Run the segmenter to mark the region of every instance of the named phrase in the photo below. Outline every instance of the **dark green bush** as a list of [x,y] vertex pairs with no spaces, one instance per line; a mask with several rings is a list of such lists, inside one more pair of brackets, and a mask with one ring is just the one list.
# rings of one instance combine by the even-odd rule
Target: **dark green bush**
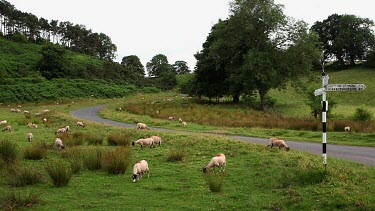
[[185,156],[185,153],[182,151],[180,151],[173,149],[171,150],[170,150],[167,156],[167,161],[172,162],[182,161],[184,156]]
[[123,134],[110,134],[108,137],[108,145],[113,146],[130,146],[132,140],[130,136]]
[[372,119],[372,115],[371,112],[363,108],[357,108],[353,116],[353,120],[358,121],[362,121],[362,122],[366,121],[370,121]]
[[25,159],[34,160],[39,160],[45,158],[47,155],[47,146],[45,145],[45,141],[44,143],[38,143],[30,145],[26,147],[25,147],[24,151],[23,156]]
[[21,187],[27,185],[31,185],[39,183],[42,181],[42,176],[40,172],[34,168],[32,167],[17,167],[19,166],[11,168],[9,172],[10,172],[9,177],[10,175],[10,181],[11,185],[18,187]]
[[130,159],[131,151],[129,147],[121,147],[113,151],[107,152],[103,154],[102,159],[102,163],[103,169],[104,169],[110,174],[124,174],[125,172],[128,168],[130,164]]
[[16,161],[18,153],[18,149],[16,144],[12,142],[5,140],[0,140],[0,158],[4,161],[9,164],[9,163],[13,163]]
[[220,192],[222,191],[222,187],[224,182],[224,176],[226,176],[222,173],[209,173],[205,175],[206,182],[208,186],[212,193],[213,192]]
[[98,170],[102,168],[101,160],[102,154],[102,150],[101,148],[91,147],[92,148],[88,148],[83,151],[84,155],[83,161],[88,170]]

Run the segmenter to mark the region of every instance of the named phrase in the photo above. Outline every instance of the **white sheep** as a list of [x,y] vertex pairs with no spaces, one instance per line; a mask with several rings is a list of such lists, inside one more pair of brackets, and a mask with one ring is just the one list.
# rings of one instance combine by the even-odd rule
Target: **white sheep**
[[148,129],[149,130],[148,126],[144,123],[137,123],[136,129]]
[[133,170],[133,174],[132,178],[133,182],[139,181],[142,177],[143,174],[147,172],[149,178],[150,172],[147,161],[145,160],[141,160],[134,165]]
[[149,145],[151,149],[153,146],[153,144],[154,142],[152,138],[146,138],[144,139],[139,139],[136,141],[132,142],[133,147],[135,144],[139,144],[141,147],[142,149],[144,145]]
[[47,118],[44,118],[42,119],[43,123],[47,122]]
[[30,112],[26,110],[24,110],[23,113],[26,114],[30,114]]
[[59,128],[55,133],[55,134],[64,133],[68,132],[70,128],[69,127],[69,126],[64,127],[66,128]]
[[10,109],[11,112],[16,112],[16,109],[12,109],[14,108]]
[[11,132],[11,126],[8,125],[8,126],[3,127],[2,131],[7,131]]
[[77,123],[77,127],[81,127],[85,128],[85,124],[83,122],[79,121]]
[[161,112],[158,110],[157,109],[156,114],[159,114]]
[[345,132],[351,132],[351,130],[350,126],[346,126],[344,129]]
[[181,124],[183,122],[182,118],[179,118],[178,122],[179,121]]
[[49,109],[45,109],[44,108],[43,113],[47,113],[51,111]]
[[161,137],[157,136],[152,136],[149,138],[153,139],[153,145],[159,144],[157,145],[161,146],[161,144],[163,140],[162,141]]
[[19,113],[22,111],[20,109],[16,109],[16,112]]
[[27,140],[31,142],[33,138],[33,134],[31,133],[27,133]]
[[20,105],[16,106],[19,108],[22,108],[22,106]]
[[41,116],[42,114],[38,112],[38,113],[33,114],[36,116]]
[[220,153],[211,159],[211,160],[208,165],[203,168],[203,172],[206,173],[208,173],[209,169],[213,167],[213,170],[214,172],[216,167],[219,168],[219,171],[225,171],[226,163],[226,158],[224,154]]
[[62,144],[62,140],[60,138],[56,138],[55,141],[54,146],[58,148],[64,149],[65,148],[63,142]]
[[171,116],[167,118],[170,120],[174,120],[175,118]]
[[187,123],[186,122],[182,122],[182,126],[185,127],[187,126]]
[[284,147],[288,152],[290,150],[290,146],[289,148],[284,141],[274,137],[270,138],[270,141],[268,145],[266,146],[268,147],[270,146],[272,148],[274,146],[280,147],[278,148],[280,149]]
[[34,128],[38,128],[38,125],[34,123],[35,124],[32,124],[33,129]]
[[32,122],[30,122],[26,125],[30,128],[34,126],[33,125]]
[[0,125],[2,125],[5,124],[3,125],[7,124],[7,120],[2,120],[1,122],[0,120]]

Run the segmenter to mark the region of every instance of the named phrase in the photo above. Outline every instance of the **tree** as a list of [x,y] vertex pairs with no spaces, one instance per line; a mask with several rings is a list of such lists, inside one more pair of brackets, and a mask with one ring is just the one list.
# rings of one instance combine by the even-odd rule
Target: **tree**
[[173,64],[173,68],[176,74],[186,74],[190,73],[190,70],[187,64],[187,62],[183,61],[177,61]]
[[50,80],[54,78],[63,78],[65,77],[67,72],[66,68],[67,60],[65,57],[66,51],[65,53],[65,49],[60,46],[49,44],[51,45],[47,45],[42,48],[42,58],[38,66],[40,71],[41,75],[47,79]]
[[127,56],[123,57],[121,64],[122,65],[127,69],[130,73],[131,74],[137,78],[144,78],[145,72],[144,67],[141,62],[137,55],[131,55],[129,56]]
[[324,55],[325,58],[336,58],[340,66],[345,66],[347,60],[351,66],[354,66],[356,60],[363,60],[368,53],[369,52],[374,49],[375,39],[372,27],[374,27],[374,23],[372,20],[365,18],[361,18],[354,15],[343,15],[333,14],[321,22],[318,21],[310,28],[318,34],[323,45]]
[[156,54],[151,60],[151,61],[146,64],[146,66],[148,73],[150,77],[154,76],[155,77],[159,77],[164,73],[173,71],[173,67],[168,62],[168,60],[166,56],[162,54]]

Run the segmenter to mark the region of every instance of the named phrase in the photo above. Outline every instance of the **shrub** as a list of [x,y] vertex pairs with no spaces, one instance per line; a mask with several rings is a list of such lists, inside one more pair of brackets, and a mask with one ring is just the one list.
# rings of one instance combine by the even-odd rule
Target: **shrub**
[[86,141],[87,141],[89,145],[102,145],[103,141],[103,137],[99,135],[91,135],[93,134],[89,135],[86,137]]
[[220,173],[219,174],[213,173],[209,173],[205,175],[206,182],[209,187],[209,188],[211,191],[212,192],[221,192],[224,181],[224,174]]
[[182,151],[180,151],[173,149],[171,150],[170,150],[167,156],[167,161],[172,162],[182,161],[184,156],[185,156],[185,153]]
[[64,163],[58,162],[52,162],[47,164],[46,169],[47,172],[52,181],[54,186],[57,187],[61,187],[66,186],[69,182],[72,176],[72,171],[70,167]]
[[40,172],[34,168],[32,167],[14,167],[10,169],[10,175],[9,173],[10,178],[10,181],[11,185],[18,187],[19,187],[27,185],[31,185],[39,183],[42,181],[42,176]]
[[102,157],[102,165],[103,167],[108,173],[113,174],[124,174],[130,164],[130,157],[131,151],[129,147],[121,147],[113,151],[104,153]]
[[102,150],[99,148],[88,148],[88,149],[84,151],[84,157],[83,161],[86,167],[90,170],[98,170],[102,168],[101,162]]
[[74,173],[79,173],[82,167],[82,161],[80,159],[72,158],[74,159],[69,159],[70,164],[72,172],[72,173],[76,174]]
[[79,133],[67,134],[69,133],[62,133],[64,134],[60,134],[56,137],[62,138],[61,139],[63,142],[64,146],[68,146],[69,147],[82,145],[84,141],[83,135]]
[[372,119],[372,115],[371,112],[363,108],[357,108],[356,111],[353,116],[353,120],[358,121],[369,121]]
[[108,145],[113,146],[130,146],[131,142],[131,137],[124,134],[110,134],[108,138]]
[[[47,151],[46,146],[45,146],[42,144],[32,144],[32,145],[25,147],[24,151],[23,156],[25,159],[35,160],[39,160],[45,158],[47,155]],[[45,145],[45,142],[44,143]]]
[[16,144],[6,140],[0,140],[0,158],[5,161],[5,162],[9,164],[10,163],[14,163],[17,157],[18,151],[17,146]]
[[19,208],[27,207],[31,207],[31,206],[40,202],[40,194],[36,193],[27,193],[23,194],[20,192],[15,192],[13,191],[9,193],[2,198],[2,208],[5,210],[11,210]]

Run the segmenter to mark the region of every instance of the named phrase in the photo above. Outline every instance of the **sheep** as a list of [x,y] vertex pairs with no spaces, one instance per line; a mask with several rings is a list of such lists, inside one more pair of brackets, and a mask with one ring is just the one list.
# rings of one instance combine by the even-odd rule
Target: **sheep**
[[146,129],[150,130],[146,124],[144,123],[137,123],[136,129]]
[[23,112],[26,116],[26,114],[30,114],[30,112],[26,110],[23,111]]
[[69,127],[69,126],[64,127],[66,128],[60,128],[54,133],[56,134],[60,133],[64,133],[68,132],[70,128]]
[[16,106],[19,108],[22,108],[22,106],[20,105]]
[[16,112],[16,109],[13,108],[9,110],[12,112]]
[[215,171],[215,168],[218,167],[219,169],[219,171],[225,171],[226,163],[226,158],[224,154],[220,153],[211,159],[211,160],[208,165],[203,168],[203,172],[205,173],[209,173],[208,172],[211,167],[213,167],[213,171]]
[[22,111],[20,109],[16,109],[16,113],[20,113]]
[[60,138],[56,138],[55,141],[54,146],[58,148],[64,149],[65,148],[64,144],[63,144],[61,139]]
[[120,107],[115,110],[119,111],[122,111],[122,108]]
[[153,145],[158,144],[160,146],[161,146],[161,142],[164,141],[160,138],[162,137],[156,136],[152,136],[149,138],[153,139]]
[[38,125],[34,123],[35,124],[32,124],[33,129],[34,128],[38,128]]
[[66,132],[70,131],[70,127],[68,126],[65,127],[66,131]]
[[151,138],[148,138],[144,139],[139,139],[136,141],[132,142],[133,147],[135,144],[139,144],[141,147],[142,149],[144,145],[150,145],[150,148],[152,148],[154,143],[154,140]]
[[182,118],[179,118],[178,122],[179,121],[181,124],[183,122]]
[[33,138],[33,134],[31,133],[27,133],[27,139],[30,143],[31,142]]
[[47,109],[45,109],[44,108],[43,113],[47,113],[51,111]]
[[81,127],[85,128],[85,124],[83,122],[79,121],[77,123],[77,127]]
[[156,114],[159,114],[161,112],[158,110],[157,109]]
[[170,120],[174,120],[175,118],[171,116],[167,118]]
[[42,115],[40,112],[35,113],[34,115],[38,117]]
[[133,170],[133,174],[132,178],[133,182],[139,181],[141,179],[143,174],[147,172],[148,173],[148,177],[149,179],[150,172],[147,161],[145,160],[141,160],[134,165]]
[[33,125],[30,121],[27,125],[29,128],[33,127]]
[[351,130],[350,126],[346,126],[344,129],[345,132],[351,132]]
[[43,123],[47,122],[47,120],[48,119],[44,118],[42,119]]
[[266,146],[269,147],[269,145],[272,149],[273,146],[278,146],[280,150],[283,146],[288,152],[290,149],[291,148],[287,146],[284,141],[274,137],[273,137],[269,139],[271,140],[270,141],[268,145]]
[[182,122],[182,126],[185,127],[187,126],[187,123],[186,122]]
[[3,125],[7,124],[7,120],[2,120],[1,122],[0,120],[0,125],[2,125],[5,124]]
[[8,125],[8,126],[3,127],[2,131],[5,132],[3,131],[7,131],[11,132],[11,126]]

